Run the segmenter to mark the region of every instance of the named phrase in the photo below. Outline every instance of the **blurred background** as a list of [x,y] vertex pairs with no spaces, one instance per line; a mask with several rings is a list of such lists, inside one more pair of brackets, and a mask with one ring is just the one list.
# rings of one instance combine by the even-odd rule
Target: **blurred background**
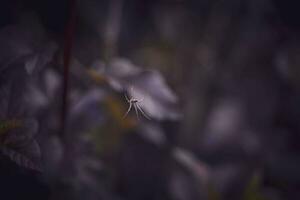
[[290,0],[74,0],[1,0],[0,5],[0,199],[79,200],[291,200],[300,199],[300,148],[298,144],[300,140],[300,42],[299,38],[300,24],[299,1]]

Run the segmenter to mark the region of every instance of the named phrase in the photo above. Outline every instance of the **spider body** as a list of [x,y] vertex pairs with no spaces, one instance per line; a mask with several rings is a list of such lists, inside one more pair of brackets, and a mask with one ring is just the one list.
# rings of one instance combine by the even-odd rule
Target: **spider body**
[[141,112],[143,116],[149,120],[150,120],[150,118],[143,110],[139,104],[139,102],[143,101],[143,99],[139,100],[135,98],[133,98],[129,99],[125,94],[125,97],[128,103],[129,103],[129,107],[123,118],[125,118],[128,114],[133,106],[135,110],[135,114],[136,113],[138,120],[139,118],[139,111]]
[[128,102],[131,103],[138,103],[140,101],[136,99],[132,99]]

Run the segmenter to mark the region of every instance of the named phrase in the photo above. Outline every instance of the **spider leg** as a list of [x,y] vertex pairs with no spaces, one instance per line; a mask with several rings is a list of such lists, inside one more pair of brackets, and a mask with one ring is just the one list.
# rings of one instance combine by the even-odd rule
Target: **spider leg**
[[137,105],[136,103],[133,104],[137,117],[138,121],[139,119],[139,117]]
[[125,98],[126,98],[127,102],[131,102],[130,101],[126,94],[124,94]]
[[137,103],[136,105],[138,109],[139,111],[140,109],[140,111],[144,117],[148,119],[148,120],[152,120],[151,119],[143,110]]
[[123,119],[127,116],[130,111],[132,107],[132,103],[130,103],[129,107],[126,113],[124,114]]

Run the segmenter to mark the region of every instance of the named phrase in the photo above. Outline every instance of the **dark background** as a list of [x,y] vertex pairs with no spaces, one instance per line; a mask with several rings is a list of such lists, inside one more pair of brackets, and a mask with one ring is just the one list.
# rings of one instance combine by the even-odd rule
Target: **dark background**
[[[207,199],[284,200],[300,198],[300,162],[298,142],[300,138],[300,78],[299,61],[300,2],[291,0],[190,0],[115,0],[111,1],[91,0],[82,1],[46,0],[1,0],[0,5],[0,126],[1,153],[0,158],[0,199],[57,199],[186,200]],[[149,114],[152,120],[137,120],[133,111],[127,118],[121,119],[128,106],[123,96],[130,93],[131,84],[150,95],[144,106],[153,109]],[[98,75],[89,73],[100,63],[115,71]],[[129,61],[136,66],[129,69],[130,74],[117,76],[119,68],[125,69]],[[156,86],[157,75],[150,76],[149,70],[156,70],[163,78],[165,84]],[[173,101],[164,92],[164,87],[175,93],[179,100]],[[81,98],[87,100],[77,113],[72,109]],[[21,120],[26,128],[10,125],[10,120]],[[112,77],[122,85],[120,90],[110,82]],[[113,68],[116,58],[122,58],[127,60]],[[100,96],[94,97],[89,96],[95,89]],[[46,92],[44,101],[40,94],[32,91]],[[53,79],[46,79],[53,71],[55,75]],[[28,65],[33,66],[34,72],[28,72]],[[172,118],[173,113],[182,117]],[[39,124],[35,130],[32,124]]]

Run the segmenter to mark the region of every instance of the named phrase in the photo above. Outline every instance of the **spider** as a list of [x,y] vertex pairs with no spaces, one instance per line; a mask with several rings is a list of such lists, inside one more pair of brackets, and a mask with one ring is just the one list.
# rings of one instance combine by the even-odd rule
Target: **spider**
[[149,120],[151,120],[150,117],[146,114],[138,103],[143,101],[143,99],[139,100],[135,98],[131,98],[129,99],[126,95],[126,94],[124,95],[126,99],[129,104],[129,107],[127,111],[123,117],[124,119],[127,116],[130,111],[132,107],[133,106],[135,110],[136,116],[137,114],[137,119],[139,119],[139,111],[141,112],[143,116]]

